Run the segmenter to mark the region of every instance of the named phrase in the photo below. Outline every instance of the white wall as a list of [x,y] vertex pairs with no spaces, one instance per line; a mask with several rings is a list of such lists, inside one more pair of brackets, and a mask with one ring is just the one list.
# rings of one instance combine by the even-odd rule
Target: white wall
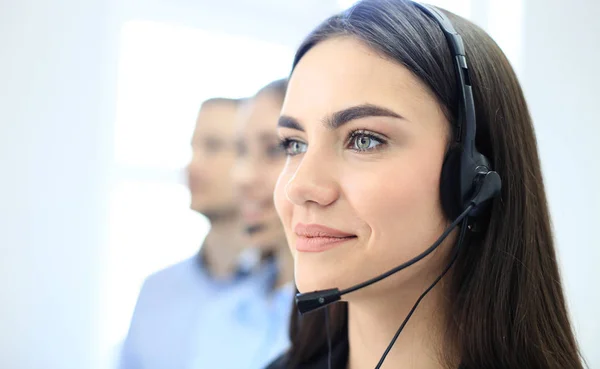
[[565,286],[573,318],[581,345],[586,355],[590,368],[600,368],[600,351],[597,346],[600,339],[600,269],[597,265],[600,260],[600,243],[597,233],[600,226],[600,121],[599,117],[600,99],[600,23],[597,18],[600,13],[600,2],[593,0],[573,0],[567,3],[559,0],[526,0],[524,11],[523,68],[521,78],[534,120],[543,167]]
[[9,369],[31,369],[36,368],[67,369],[95,368],[99,356],[97,350],[98,298],[105,232],[105,202],[111,150],[111,126],[113,122],[116,56],[112,44],[116,36],[110,0],[64,0],[58,1],[20,0],[0,3],[0,238],[0,367]]

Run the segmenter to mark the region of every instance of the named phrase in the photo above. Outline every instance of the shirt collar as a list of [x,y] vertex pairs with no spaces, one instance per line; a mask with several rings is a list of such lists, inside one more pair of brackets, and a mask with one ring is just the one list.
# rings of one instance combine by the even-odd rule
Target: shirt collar
[[[263,262],[259,251],[255,249],[249,248],[240,253],[237,262],[237,267],[231,278],[221,281],[223,285],[235,284],[245,279],[253,274],[264,272],[268,275],[268,278],[272,278],[273,260],[269,259]],[[214,282],[216,282],[208,272],[206,265],[206,261],[204,253],[201,251],[196,254],[196,259],[199,269],[205,278]]]

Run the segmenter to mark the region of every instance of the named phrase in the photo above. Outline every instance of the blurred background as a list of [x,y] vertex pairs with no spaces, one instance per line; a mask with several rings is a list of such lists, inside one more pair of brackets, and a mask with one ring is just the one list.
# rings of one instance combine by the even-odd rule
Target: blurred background
[[[271,80],[287,76],[294,52],[302,38],[324,18],[351,5],[353,1],[329,0],[32,0],[0,0],[0,368],[29,369],[111,368],[119,346],[126,333],[141,283],[147,275],[194,254],[209,228],[207,220],[188,209],[189,195],[182,172],[190,157],[189,142],[201,101],[213,96],[246,97]],[[600,338],[600,267],[600,242],[595,234],[600,224],[600,160],[598,112],[600,67],[600,2],[593,0],[431,0],[432,4],[441,6],[476,22],[490,33],[508,55],[521,80],[534,119],[566,291],[576,331],[590,368],[600,368],[600,351],[596,346]]]

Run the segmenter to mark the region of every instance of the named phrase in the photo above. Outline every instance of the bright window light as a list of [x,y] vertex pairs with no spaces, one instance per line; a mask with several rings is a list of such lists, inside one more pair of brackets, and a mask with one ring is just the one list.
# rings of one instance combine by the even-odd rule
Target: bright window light
[[148,21],[133,21],[125,24],[122,35],[119,71],[115,153],[117,164],[168,169],[179,168],[187,162],[189,154],[188,144],[198,109],[203,100],[214,96],[233,97],[251,96],[259,88],[272,80],[287,76],[290,70],[294,50],[286,47],[244,37],[220,34]]

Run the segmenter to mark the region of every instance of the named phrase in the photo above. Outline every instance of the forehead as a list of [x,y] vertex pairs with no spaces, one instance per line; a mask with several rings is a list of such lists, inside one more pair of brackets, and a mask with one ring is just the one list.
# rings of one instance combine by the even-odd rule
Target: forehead
[[275,134],[277,123],[281,110],[282,98],[273,92],[264,92],[253,98],[247,102],[242,110],[241,118],[238,124],[238,131],[246,135],[256,133],[271,132]]
[[197,117],[194,135],[214,134],[231,135],[235,128],[235,123],[239,109],[236,104],[228,102],[213,102],[202,107]]
[[411,115],[410,111],[415,104],[426,102],[436,104],[435,100],[423,83],[403,66],[382,56],[357,39],[350,37],[336,37],[319,43],[306,53],[295,68],[290,80],[283,110],[284,114],[299,117],[308,117],[310,113],[325,114],[352,106],[367,103],[374,103],[392,109],[401,107],[403,115]]

